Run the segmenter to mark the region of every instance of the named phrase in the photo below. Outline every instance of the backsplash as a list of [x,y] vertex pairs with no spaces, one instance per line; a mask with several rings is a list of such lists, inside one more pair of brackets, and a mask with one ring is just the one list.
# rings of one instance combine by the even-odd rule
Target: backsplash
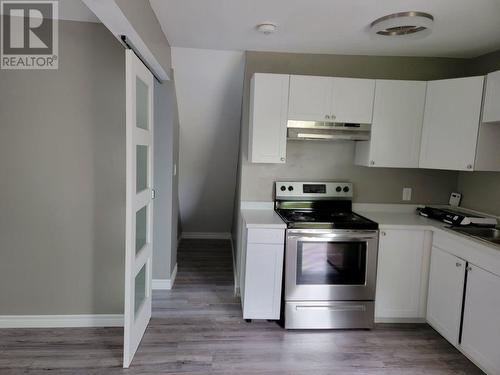
[[[417,204],[422,203],[443,204],[447,203],[451,192],[456,188],[457,173],[452,171],[445,171],[416,169],[370,168],[355,166],[353,161],[355,143],[349,142],[288,141],[287,146],[287,164],[253,164],[244,162],[241,189],[241,196],[243,201],[273,201],[273,182],[277,180],[306,181],[348,181],[354,183],[354,196],[353,201],[359,203],[408,203]],[[402,191],[405,186],[413,189],[411,202],[402,202]]]
[[500,216],[500,173],[496,172],[460,172],[458,178],[457,189],[462,195],[462,199],[461,206],[478,211]]

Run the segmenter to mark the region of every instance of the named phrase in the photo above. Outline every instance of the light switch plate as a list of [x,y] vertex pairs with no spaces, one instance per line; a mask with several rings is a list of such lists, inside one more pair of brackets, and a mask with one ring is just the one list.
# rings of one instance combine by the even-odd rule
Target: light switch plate
[[449,205],[454,207],[458,207],[460,203],[461,199],[461,195],[460,193],[453,192],[450,196]]
[[403,188],[403,195],[402,197],[403,201],[411,201],[412,192],[412,188],[408,187],[404,187],[406,188]]

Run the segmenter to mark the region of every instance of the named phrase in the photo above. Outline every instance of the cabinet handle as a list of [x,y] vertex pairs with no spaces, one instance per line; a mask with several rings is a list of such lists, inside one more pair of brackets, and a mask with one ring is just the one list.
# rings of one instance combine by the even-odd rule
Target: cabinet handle
[[463,265],[461,263],[457,262],[456,265],[456,267],[460,267]]
[[370,163],[371,166],[374,166],[375,165],[375,161],[373,160],[371,160]]
[[466,267],[466,271],[469,272],[473,271],[472,270],[472,268],[473,267],[470,266]]
[[281,157],[280,160],[284,162],[286,159],[283,157]]
[[472,169],[472,165],[470,164],[468,164],[467,167],[467,169]]
[[380,236],[386,236],[386,232],[384,231],[383,230],[380,234],[382,235]]

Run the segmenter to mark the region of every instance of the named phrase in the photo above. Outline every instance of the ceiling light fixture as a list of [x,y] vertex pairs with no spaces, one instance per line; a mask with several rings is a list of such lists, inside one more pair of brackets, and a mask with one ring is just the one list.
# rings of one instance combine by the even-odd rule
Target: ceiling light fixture
[[256,28],[256,30],[266,35],[272,34],[273,33],[277,31],[277,25],[273,23],[267,22],[266,23],[262,23],[257,25]]
[[425,31],[430,32],[432,28],[434,17],[428,13],[416,11],[409,11],[407,12],[400,12],[384,16],[374,21],[370,24],[370,29],[376,34],[384,36],[404,36]]

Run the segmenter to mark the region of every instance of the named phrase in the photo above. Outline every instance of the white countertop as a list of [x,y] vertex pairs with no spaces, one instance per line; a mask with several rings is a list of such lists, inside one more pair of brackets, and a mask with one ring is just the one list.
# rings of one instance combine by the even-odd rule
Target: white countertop
[[241,214],[243,218],[245,227],[248,228],[276,229],[286,229],[286,225],[277,213],[272,209],[242,209]]

